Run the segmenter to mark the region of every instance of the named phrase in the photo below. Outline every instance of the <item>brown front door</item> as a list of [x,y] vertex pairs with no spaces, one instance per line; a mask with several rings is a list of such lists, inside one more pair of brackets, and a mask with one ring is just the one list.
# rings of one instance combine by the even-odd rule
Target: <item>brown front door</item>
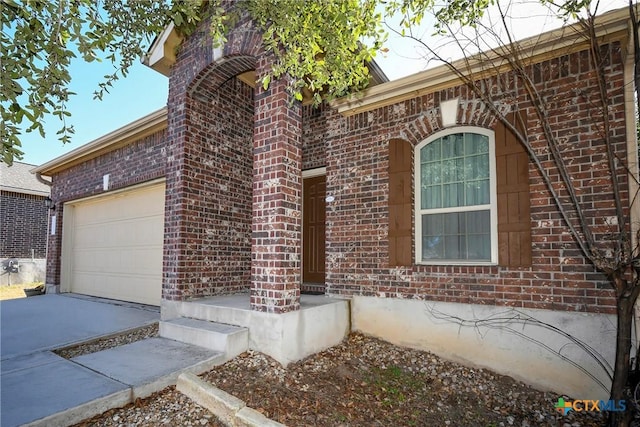
[[303,283],[324,283],[325,277],[325,205],[326,183],[325,175],[304,179],[303,186]]

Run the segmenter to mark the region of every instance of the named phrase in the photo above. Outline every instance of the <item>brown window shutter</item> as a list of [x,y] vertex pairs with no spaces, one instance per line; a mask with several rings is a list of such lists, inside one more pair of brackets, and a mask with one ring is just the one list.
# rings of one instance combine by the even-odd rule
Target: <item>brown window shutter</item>
[[389,140],[389,161],[388,165],[389,185],[389,230],[388,234],[389,246],[389,260],[390,266],[412,266],[412,153],[411,144],[407,141],[399,139]]
[[[498,232],[499,265],[507,267],[516,267],[531,266],[532,262],[531,247],[531,227],[530,204],[529,175],[529,160],[526,152],[515,136],[500,120],[495,128],[495,145],[497,188]],[[510,122],[514,123],[514,116],[512,113],[508,118]],[[522,127],[518,123],[518,128]]]

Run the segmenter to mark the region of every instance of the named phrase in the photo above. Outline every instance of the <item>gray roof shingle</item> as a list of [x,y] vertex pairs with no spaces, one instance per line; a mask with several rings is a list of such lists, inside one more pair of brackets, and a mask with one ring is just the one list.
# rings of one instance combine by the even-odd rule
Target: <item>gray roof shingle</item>
[[50,194],[50,187],[38,181],[35,175],[30,172],[36,165],[18,162],[14,162],[12,166],[8,166],[5,162],[0,161],[0,190],[18,193],[30,194],[46,196]]

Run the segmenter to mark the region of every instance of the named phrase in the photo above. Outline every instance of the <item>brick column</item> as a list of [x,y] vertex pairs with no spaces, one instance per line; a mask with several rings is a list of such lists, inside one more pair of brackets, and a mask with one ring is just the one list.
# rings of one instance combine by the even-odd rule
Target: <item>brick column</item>
[[267,91],[258,85],[255,97],[255,120],[253,150],[253,192],[251,309],[259,311],[274,313],[283,313],[299,309],[301,270],[301,236],[302,180],[301,175],[302,155],[301,136],[302,132],[301,103],[290,104],[290,98],[285,89],[285,81],[273,82]]

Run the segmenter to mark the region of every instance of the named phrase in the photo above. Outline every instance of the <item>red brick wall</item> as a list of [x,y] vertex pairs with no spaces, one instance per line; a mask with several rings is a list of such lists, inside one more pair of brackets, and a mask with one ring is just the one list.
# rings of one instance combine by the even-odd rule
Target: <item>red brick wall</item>
[[[336,199],[327,204],[326,273],[327,293],[334,295],[368,295],[576,311],[612,312],[614,302],[605,277],[594,269],[579,251],[533,164],[530,168],[533,268],[509,268],[497,266],[418,266],[389,268],[388,246],[388,141],[397,137],[416,145],[439,129],[438,108],[442,100],[460,98],[459,124],[491,128],[496,119],[462,87],[451,88],[345,118],[326,105],[318,109],[290,105],[279,84],[274,82],[269,92],[257,91],[232,77],[242,72],[268,66],[258,36],[243,19],[222,52],[226,60],[215,66],[206,23],[181,49],[171,75],[168,105],[168,130],[55,175],[53,198],[57,203],[57,231],[50,239],[47,283],[58,283],[63,202],[102,193],[102,175],[110,173],[112,189],[167,175],[167,187],[163,285],[163,299],[175,300],[247,290],[253,282],[252,303],[257,310],[280,312],[297,309],[300,274],[301,170],[327,166],[327,195]],[[584,51],[535,65],[531,72],[543,96],[556,132],[563,140],[563,155],[571,160],[569,169],[586,212],[605,248],[608,229],[602,216],[613,216],[607,165],[596,128],[588,125],[601,112],[590,108],[598,92]],[[619,45],[605,49],[609,62],[607,79],[613,104],[612,131],[619,157],[626,157],[623,96],[623,77]],[[526,115],[533,148],[539,152],[545,167],[552,167],[543,145],[542,132],[532,107],[518,88],[508,83],[497,91],[506,105]],[[265,193],[265,182],[274,180],[275,193]],[[622,174],[623,198],[627,201],[626,180]],[[557,171],[551,170],[552,181],[559,183]]]
[[47,284],[60,284],[60,267],[62,228],[64,209],[64,203],[82,198],[106,193],[103,189],[103,175],[110,174],[109,191],[123,188],[165,176],[166,154],[166,132],[162,130],[123,147],[98,157],[79,164],[54,175],[52,179],[53,184],[51,197],[57,208],[50,214],[56,216],[56,227],[55,234],[49,236],[49,247],[47,259]]
[[45,205],[45,196],[34,195],[4,191],[0,191],[0,258],[29,258],[33,256],[37,258],[44,258],[46,254],[47,222],[48,210]]
[[[301,272],[302,208],[302,146],[301,141],[302,127],[301,106],[299,102],[290,104],[290,98],[285,89],[285,82],[272,82],[268,90],[257,88],[254,138],[252,238],[252,283],[251,306],[253,310],[282,313],[299,309]],[[258,67],[269,67],[269,62],[262,59]]]
[[[178,296],[183,299],[248,290],[250,282],[250,233],[251,221],[252,175],[253,89],[237,79],[232,79],[219,88],[210,86],[207,81],[200,85],[189,105],[189,112],[185,132],[188,136],[178,145],[174,147],[171,169],[167,182],[169,189],[167,203],[171,212],[166,241],[180,252],[165,262],[165,272],[170,271],[180,287],[170,297]],[[178,157],[181,169],[175,169]]]
[[302,127],[303,170],[314,169],[326,166],[326,142],[328,129],[327,128],[327,120],[326,111],[330,108],[324,104],[318,107],[314,107],[310,105],[303,106],[302,111],[303,122]]
[[[460,98],[459,124],[491,128],[495,123],[494,119],[462,86],[441,91],[348,117],[329,114],[327,129],[327,196],[335,196],[335,201],[327,204],[327,293],[334,295],[366,295],[572,311],[613,312],[615,303],[606,278],[595,270],[577,246],[534,165],[530,163],[531,205],[531,221],[533,245],[533,266],[529,268],[510,268],[495,266],[418,266],[390,268],[387,241],[388,225],[388,141],[393,138],[405,139],[416,145],[440,129],[438,107],[442,100]],[[569,161],[569,170],[589,221],[596,229],[596,236],[604,250],[611,247],[605,234],[613,229],[606,225],[603,217],[614,215],[608,166],[604,157],[604,146],[592,118],[602,117],[602,111],[592,107],[597,97],[597,87],[585,51],[538,64],[530,71],[549,111],[551,122],[562,141],[562,153]],[[624,159],[626,155],[623,91],[623,76],[620,46],[616,44],[602,49],[608,59],[607,78],[612,104],[612,132],[616,154]],[[543,146],[542,130],[533,109],[520,90],[510,85],[500,88],[503,101],[528,117],[529,138],[561,195],[567,194],[559,184],[558,172],[552,166],[548,152]],[[618,171],[622,183],[624,203],[629,204],[624,169]],[[495,79],[485,83],[496,85]]]
[[234,77],[242,72],[253,69],[261,38],[249,26],[246,18],[242,18],[234,31],[229,34],[222,54],[226,59],[220,66],[213,63],[216,54],[212,48],[207,22],[203,24],[181,47],[170,77],[168,107],[168,156],[167,189],[163,278],[163,298],[169,300],[182,300],[195,297],[236,292],[249,289],[251,268],[252,143],[253,138],[254,90]]

